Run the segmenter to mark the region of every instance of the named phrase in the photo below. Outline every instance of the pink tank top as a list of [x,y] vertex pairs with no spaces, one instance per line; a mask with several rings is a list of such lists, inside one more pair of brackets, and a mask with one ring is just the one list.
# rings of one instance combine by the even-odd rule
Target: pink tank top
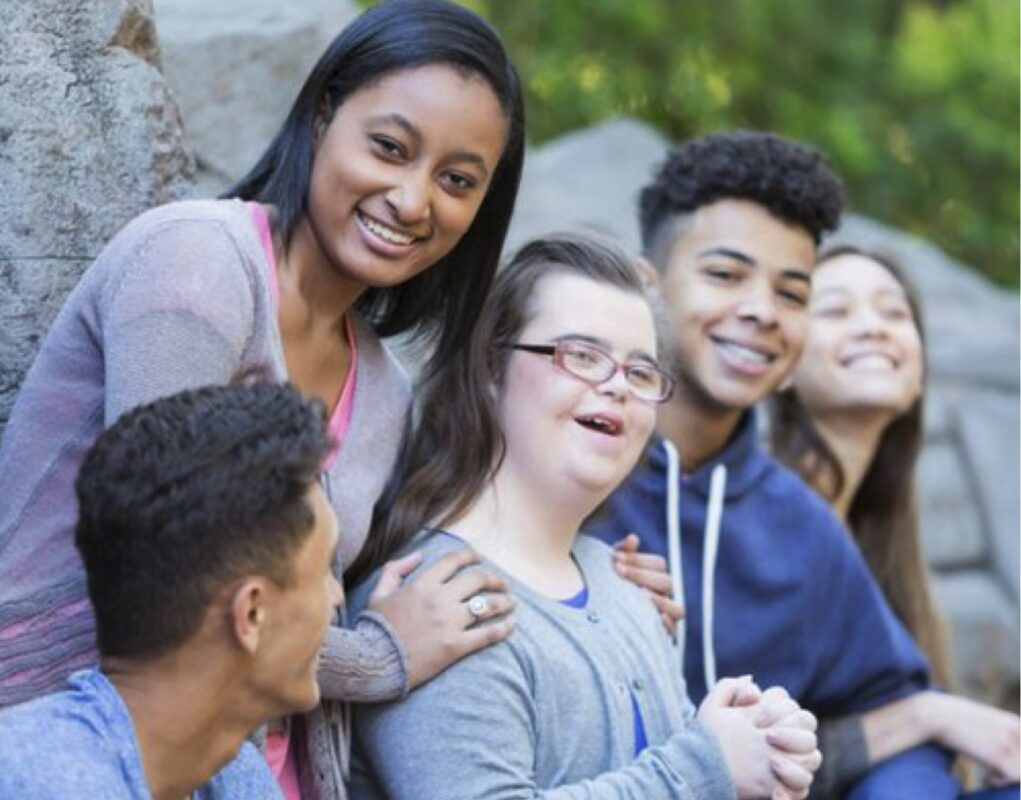
[[[329,468],[335,460],[350,423],[353,406],[357,371],[357,355],[356,342],[350,316],[345,315],[346,336],[350,351],[350,366],[340,396],[331,412],[328,427],[336,445],[327,458],[324,469]],[[286,728],[267,733],[265,757],[275,777],[286,800],[301,800],[296,758]],[[269,268],[271,292],[278,310],[280,302],[279,279],[273,246],[270,225],[265,209],[259,203],[249,202],[247,206],[259,235]]]

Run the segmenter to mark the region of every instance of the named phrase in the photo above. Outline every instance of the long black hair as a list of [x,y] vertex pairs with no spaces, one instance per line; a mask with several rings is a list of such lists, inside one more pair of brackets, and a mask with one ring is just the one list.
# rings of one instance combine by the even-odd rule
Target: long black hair
[[395,287],[367,289],[355,306],[379,335],[388,336],[415,329],[434,349],[425,375],[467,343],[498,265],[518,189],[524,158],[524,111],[519,77],[495,30],[478,15],[448,0],[388,0],[360,14],[335,38],[309,74],[284,123],[254,168],[224,195],[276,205],[283,240],[287,247],[299,221],[307,211],[314,152],[315,125],[328,120],[351,94],[393,72],[434,64],[446,64],[484,79],[493,90],[507,119],[508,137],[503,153],[475,219],[452,251],[424,272]]

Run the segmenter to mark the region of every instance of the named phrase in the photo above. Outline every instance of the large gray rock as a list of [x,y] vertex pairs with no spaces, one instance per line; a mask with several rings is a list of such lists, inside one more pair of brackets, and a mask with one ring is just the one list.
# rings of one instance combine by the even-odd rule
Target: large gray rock
[[933,584],[934,593],[949,625],[954,679],[959,689],[970,696],[992,703],[1017,708],[1019,674],[1018,661],[1019,646],[1017,601],[1001,588],[985,571],[976,569],[936,577]]
[[358,11],[351,0],[306,0],[291,5],[272,0],[153,0],[167,80],[180,104],[189,141],[202,167],[198,193],[216,195],[252,167],[278,129],[312,65],[329,42]]
[[62,0],[9,0],[0,25],[0,210],[0,426],[6,421],[14,395],[44,333],[71,287],[111,234],[144,208],[175,198],[186,191],[193,163],[182,143],[179,114],[162,80],[150,6],[147,0],[92,0],[69,3]]

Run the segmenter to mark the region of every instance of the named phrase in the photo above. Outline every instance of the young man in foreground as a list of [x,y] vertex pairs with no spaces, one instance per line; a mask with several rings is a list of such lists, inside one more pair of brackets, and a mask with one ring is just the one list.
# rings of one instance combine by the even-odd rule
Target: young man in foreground
[[0,712],[0,798],[153,798],[159,800],[280,797],[278,788],[264,760],[246,738],[269,718],[315,706],[319,698],[315,667],[326,626],[344,597],[330,570],[338,537],[335,518],[316,480],[330,446],[321,407],[285,385],[258,384],[200,389],[169,397],[129,412],[99,438],[84,461],[76,486],[80,510],[75,542],[85,564],[89,597],[95,612],[100,666],[72,674],[67,689]]
[[[752,407],[775,389],[792,369],[803,348],[816,247],[823,233],[836,227],[842,204],[840,184],[816,151],[765,133],[717,134],[687,143],[672,152],[641,196],[641,228],[646,255],[657,269],[671,317],[678,389],[659,415],[660,435],[629,479],[607,502],[605,516],[588,530],[612,543],[628,530],[638,532],[646,549],[667,557],[670,529],[679,531],[686,618],[685,678],[696,704],[719,677],[751,673],[760,685],[779,685],[821,719],[848,718],[823,725],[819,743],[825,759],[812,796],[839,791],[870,766],[860,723],[853,715],[888,703],[928,686],[925,658],[886,605],[853,542],[821,499],[762,450]],[[884,764],[855,788],[856,798],[952,798],[958,793],[942,751],[931,747],[908,752]],[[633,555],[619,555],[624,570]]]

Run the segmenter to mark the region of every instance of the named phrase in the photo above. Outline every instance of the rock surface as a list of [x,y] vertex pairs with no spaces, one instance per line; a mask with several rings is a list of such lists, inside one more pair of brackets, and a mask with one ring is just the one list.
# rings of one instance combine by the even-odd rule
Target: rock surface
[[249,170],[268,145],[283,120],[311,67],[330,41],[358,11],[350,0],[304,0],[290,5],[273,0],[236,0],[211,3],[206,0],[154,0],[157,27],[163,54],[164,70],[186,120],[187,137],[201,167],[196,192],[214,197]]
[[180,118],[159,71],[159,54],[148,0],[97,0],[69,3],[62,0],[11,0],[5,3],[0,35],[0,253],[0,428],[6,421],[16,390],[36,351],[40,339],[75,282],[109,237],[130,218],[145,208],[175,198],[188,190],[193,161],[182,143]]

